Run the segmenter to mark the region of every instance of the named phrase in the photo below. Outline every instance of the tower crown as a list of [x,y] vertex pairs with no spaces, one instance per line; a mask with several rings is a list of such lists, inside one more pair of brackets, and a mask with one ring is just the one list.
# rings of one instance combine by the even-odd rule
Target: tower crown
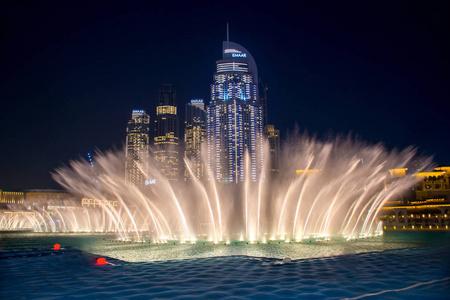
[[[229,41],[224,41],[222,46],[223,50],[222,56],[223,54],[222,60],[219,60],[216,62],[217,66],[217,73],[231,72],[234,73],[238,72],[241,73],[249,73],[253,76],[255,84],[257,85],[258,79],[258,72],[256,63],[252,55],[246,48],[239,44]],[[256,88],[257,98],[259,100],[259,92]]]

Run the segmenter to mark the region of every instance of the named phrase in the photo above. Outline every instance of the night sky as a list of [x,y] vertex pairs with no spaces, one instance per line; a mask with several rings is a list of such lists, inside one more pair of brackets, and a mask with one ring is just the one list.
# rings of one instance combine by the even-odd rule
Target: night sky
[[281,130],[282,137],[296,126],[320,137],[351,133],[370,143],[382,143],[389,149],[417,146],[420,154],[433,155],[436,164],[450,164],[449,37],[449,10],[444,1],[312,1],[308,4],[285,5],[281,2],[210,1],[199,4],[171,2],[162,5],[152,1],[133,2],[129,1],[19,1],[9,0],[0,5],[0,46],[1,154],[0,189],[13,190],[37,188],[59,188],[49,173],[73,159],[85,158],[88,152],[124,147],[126,125],[133,109],[145,109],[154,118],[159,86],[164,83],[175,84],[180,111],[190,99],[202,98],[209,102],[216,60],[221,59],[222,41],[226,39],[226,23],[230,25],[230,40],[244,46],[255,57],[260,78],[268,87],[269,122]]

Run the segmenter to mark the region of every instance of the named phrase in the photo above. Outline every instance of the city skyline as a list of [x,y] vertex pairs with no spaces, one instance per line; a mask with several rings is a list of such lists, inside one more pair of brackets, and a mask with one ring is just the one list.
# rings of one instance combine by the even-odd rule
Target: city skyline
[[[2,164],[5,171],[0,178],[1,187],[5,189],[58,188],[50,173],[56,168],[93,152],[125,147],[124,135],[129,114],[133,109],[151,110],[156,106],[158,85],[169,82],[176,86],[181,110],[188,99],[208,98],[214,63],[220,55],[220,42],[226,38],[226,23],[230,23],[230,39],[244,46],[255,56],[264,86],[268,86],[268,102],[269,122],[279,129],[282,140],[297,124],[300,129],[325,138],[329,135],[352,133],[368,143],[384,143],[388,149],[417,146],[420,154],[435,155],[435,162],[440,165],[450,163],[447,117],[450,108],[446,90],[448,62],[448,47],[445,43],[446,20],[442,4],[396,4],[387,2],[377,5],[361,4],[343,5],[330,3],[326,8],[312,4],[303,4],[300,10],[272,6],[247,8],[238,4],[213,4],[209,7],[183,6],[175,9],[161,5],[157,9],[143,4],[126,5],[112,2],[76,7],[48,2],[44,4],[10,3],[1,11],[3,48],[1,58],[3,73],[0,83],[0,96],[4,101]],[[212,12],[221,8],[220,17]]]

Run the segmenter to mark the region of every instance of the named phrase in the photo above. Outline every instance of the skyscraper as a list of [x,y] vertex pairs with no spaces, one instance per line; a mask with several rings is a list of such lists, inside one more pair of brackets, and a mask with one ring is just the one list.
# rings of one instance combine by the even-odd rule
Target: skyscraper
[[149,123],[150,119],[148,114],[146,114],[144,110],[133,110],[131,120],[128,121],[126,144],[126,160],[125,175],[126,181],[140,187],[144,185],[145,177],[139,168],[146,167],[142,165],[145,161],[144,156],[148,155],[149,137]]
[[176,95],[173,85],[169,84],[163,84],[159,91],[159,104],[156,108],[154,147],[154,158],[160,172],[163,175],[168,179],[173,181],[179,179],[179,153],[178,149],[179,141],[179,133],[178,129],[179,123],[177,114]]
[[237,183],[244,180],[245,174],[245,153],[248,153],[249,161],[249,173],[253,181],[258,180],[261,175],[263,164],[263,113],[258,92],[258,74],[256,64],[251,54],[243,47],[236,43],[225,41],[223,45],[223,58],[216,62],[217,68],[211,88],[211,103],[207,108],[207,128],[208,160],[209,168],[212,172],[211,176],[222,183]]
[[278,174],[280,170],[280,132],[274,128],[274,125],[266,125],[265,128],[265,135],[268,140],[269,144],[270,158],[270,171],[274,174]]
[[266,85],[264,88],[264,96],[261,100],[263,109],[264,127],[264,134],[267,139],[269,144],[270,168],[270,172],[273,174],[279,174],[280,170],[280,130],[275,129],[274,125],[268,125],[267,100],[267,91],[268,89]]
[[[185,133],[185,157],[190,161],[193,174],[198,178],[204,177],[205,173],[205,166],[201,157],[201,149],[206,140],[206,114],[203,100],[198,99],[196,100],[191,100],[191,102],[186,104]],[[185,175],[186,179],[192,176],[186,168]]]

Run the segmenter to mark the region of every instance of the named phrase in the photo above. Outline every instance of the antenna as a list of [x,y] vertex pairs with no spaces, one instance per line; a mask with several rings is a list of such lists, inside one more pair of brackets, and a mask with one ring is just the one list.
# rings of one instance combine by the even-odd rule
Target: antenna
[[227,23],[227,48],[229,48],[229,23]]

